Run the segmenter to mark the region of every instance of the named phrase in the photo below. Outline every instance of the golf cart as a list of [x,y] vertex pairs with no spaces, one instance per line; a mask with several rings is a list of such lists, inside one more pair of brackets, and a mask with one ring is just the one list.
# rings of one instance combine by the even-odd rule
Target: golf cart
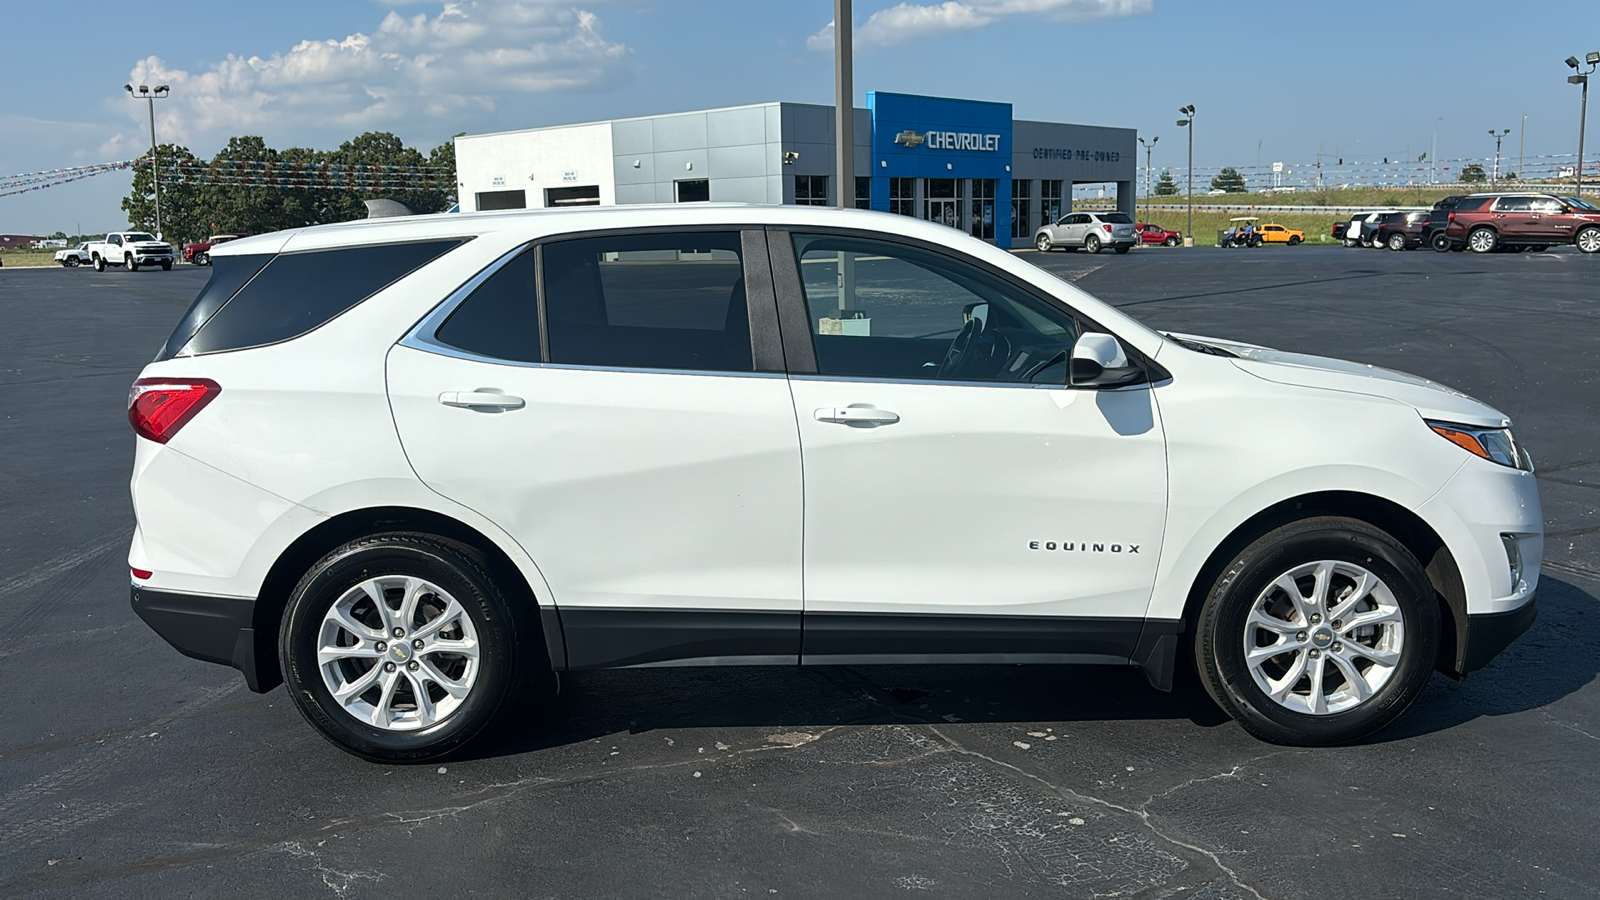
[[1226,248],[1239,247],[1261,247],[1262,239],[1261,234],[1256,225],[1260,217],[1248,216],[1230,218],[1230,227],[1218,234],[1218,246]]

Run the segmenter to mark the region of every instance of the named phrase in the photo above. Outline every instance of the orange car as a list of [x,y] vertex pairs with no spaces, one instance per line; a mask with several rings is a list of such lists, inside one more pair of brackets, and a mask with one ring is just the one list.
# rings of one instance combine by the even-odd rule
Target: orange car
[[1304,231],[1289,229],[1279,224],[1263,224],[1256,229],[1262,243],[1282,243],[1292,246],[1298,245],[1304,241]]

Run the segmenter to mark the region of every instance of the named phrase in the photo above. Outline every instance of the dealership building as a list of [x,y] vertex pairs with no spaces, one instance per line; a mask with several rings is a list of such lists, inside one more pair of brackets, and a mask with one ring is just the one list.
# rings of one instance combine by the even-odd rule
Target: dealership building
[[[455,144],[462,211],[589,205],[718,201],[835,206],[839,187],[834,170],[834,107],[776,102],[747,106],[458,137]],[[1014,120],[1010,104],[876,92],[867,93],[867,109],[854,109],[854,206],[942,222],[1004,247],[1029,245],[1033,229],[1070,211],[1073,184],[1114,184],[1118,209],[1135,212],[1136,132],[1132,129]]]

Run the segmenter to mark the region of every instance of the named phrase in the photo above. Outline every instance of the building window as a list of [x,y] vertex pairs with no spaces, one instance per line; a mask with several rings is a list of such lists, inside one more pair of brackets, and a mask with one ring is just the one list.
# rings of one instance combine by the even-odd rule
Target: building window
[[1056,223],[1062,215],[1062,180],[1042,180],[1040,184],[1041,216],[1041,223]]
[[526,208],[526,201],[525,190],[504,190],[502,191],[478,192],[476,196],[477,210],[482,211],[490,210],[521,209]]
[[926,180],[925,214],[924,219],[956,228],[961,228],[960,216],[961,202],[965,195],[964,188],[966,180],[949,178],[931,178]]
[[824,175],[795,175],[794,180],[795,205],[828,206],[827,189],[828,177]]
[[969,231],[972,236],[987,240],[994,240],[994,225],[996,186],[996,179],[972,179],[972,197],[970,210]]
[[915,178],[891,177],[889,181],[889,212],[909,216],[915,216]]
[[598,185],[588,185],[545,189],[545,206],[550,207],[587,206],[600,204],[600,191]]
[[1031,239],[1032,231],[1030,210],[1032,179],[1012,179],[1012,224],[1011,237],[1016,238]]
[[709,193],[709,181],[704,179],[696,180],[681,180],[675,182],[677,202],[706,202],[710,200]]
[[855,208],[866,210],[871,209],[871,177],[856,176],[855,181]]

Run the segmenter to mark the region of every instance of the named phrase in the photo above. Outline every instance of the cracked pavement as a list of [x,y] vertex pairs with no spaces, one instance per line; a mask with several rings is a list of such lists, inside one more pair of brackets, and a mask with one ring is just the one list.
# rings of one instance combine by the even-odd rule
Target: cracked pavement
[[563,694],[457,760],[411,767],[375,766],[344,755],[314,735],[281,692],[253,696],[232,671],[179,657],[130,613],[123,556],[132,521],[125,490],[133,440],[125,425],[125,388],[204,281],[205,272],[0,271],[0,441],[8,458],[0,491],[0,896],[244,895],[363,897],[406,895],[801,897],[816,896],[1274,898],[1552,895],[1600,897],[1600,868],[1589,842],[1600,820],[1600,780],[1593,765],[1600,735],[1600,535],[1594,280],[1600,262],[1569,251],[1493,256],[1271,248],[1250,252],[1141,250],[1126,257],[1024,254],[1157,326],[1363,360],[1432,376],[1506,410],[1538,461],[1549,535],[1539,622],[1490,667],[1459,684],[1438,676],[1399,724],[1359,746],[1312,751],[1261,744],[1235,727],[1193,686],[1160,695],[1133,670],[1028,666],[631,670],[569,675]]

